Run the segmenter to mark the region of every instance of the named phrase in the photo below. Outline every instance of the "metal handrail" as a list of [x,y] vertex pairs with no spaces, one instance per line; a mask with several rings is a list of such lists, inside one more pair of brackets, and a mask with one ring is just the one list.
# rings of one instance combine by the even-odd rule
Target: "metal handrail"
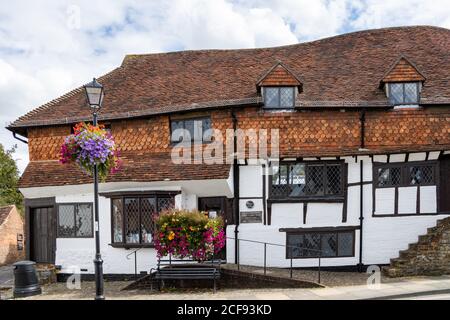
[[[286,245],[267,242],[253,240],[241,239],[231,238],[233,237],[227,237],[227,239],[232,240],[237,240],[237,269],[240,270],[240,252],[239,247],[240,241],[248,242],[252,243],[263,244],[264,246],[264,276],[267,272],[267,245],[269,245],[287,248],[295,248],[304,251],[314,252],[318,253],[318,257],[311,257],[311,259],[318,259],[318,283],[321,284],[321,263],[322,255],[324,251],[323,250],[311,249],[296,245]],[[291,255],[290,262],[290,278],[293,279],[293,259]]]
[[139,247],[141,248],[138,248],[134,250],[130,253],[126,255],[126,259],[129,260],[130,260],[130,256],[134,254],[134,258],[135,274],[135,280],[137,280],[137,252],[141,250],[142,248],[143,250],[143,247]]

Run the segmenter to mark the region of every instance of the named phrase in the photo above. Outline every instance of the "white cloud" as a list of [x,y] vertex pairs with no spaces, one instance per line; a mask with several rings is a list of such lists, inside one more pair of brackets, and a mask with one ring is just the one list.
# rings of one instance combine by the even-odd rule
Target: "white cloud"
[[[16,0],[0,7],[0,125],[0,142],[8,147],[17,142],[3,127],[5,123],[87,81],[93,76],[97,76],[107,72],[120,64],[126,53],[145,53],[189,49],[212,48],[245,48],[283,45],[320,38],[354,30],[408,24],[431,24],[450,28],[450,0],[395,0],[387,1],[365,0],[213,0],[175,0],[171,1],[109,0],[44,0],[36,1]],[[22,144],[17,157],[25,159],[19,164],[22,170],[26,162],[26,146]]]

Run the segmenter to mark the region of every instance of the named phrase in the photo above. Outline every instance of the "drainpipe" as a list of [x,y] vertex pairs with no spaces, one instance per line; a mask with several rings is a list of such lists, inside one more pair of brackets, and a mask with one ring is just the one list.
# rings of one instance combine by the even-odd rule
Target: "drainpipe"
[[360,135],[360,149],[365,149],[365,122],[366,118],[365,117],[365,112],[366,114],[365,108],[363,108],[360,113],[360,126],[361,130]]
[[13,137],[18,140],[26,144],[28,144],[28,141],[21,138],[17,136],[16,132],[13,132]]
[[239,223],[239,200],[240,196],[239,187],[239,166],[237,156],[237,138],[236,134],[237,124],[237,120],[236,115],[233,109],[231,112],[232,117],[234,137],[233,144],[233,154],[234,152],[233,169],[234,202],[234,206],[235,232],[234,230],[235,236],[235,264],[238,264],[239,255],[238,250],[239,250],[238,246],[239,242],[238,243]]
[[363,255],[363,229],[364,211],[363,213],[364,207],[363,202],[364,198],[363,194],[364,194],[363,186],[364,188],[363,179],[363,160],[360,160],[360,216],[359,218],[360,222],[360,226],[359,257],[359,262],[357,268],[358,268],[358,272],[363,272],[362,253]]

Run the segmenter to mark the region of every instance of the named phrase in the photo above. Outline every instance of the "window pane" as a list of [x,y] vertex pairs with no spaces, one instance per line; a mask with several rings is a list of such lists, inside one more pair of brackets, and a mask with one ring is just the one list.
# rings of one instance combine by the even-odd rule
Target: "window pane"
[[75,216],[75,209],[74,205],[59,205],[58,218],[58,237],[75,237],[76,233],[75,220],[74,222]]
[[139,221],[139,202],[137,198],[126,198],[124,208],[125,212],[126,232],[126,243],[139,243],[139,236],[140,232]]
[[319,256],[320,246],[320,234],[316,234],[312,233],[310,234],[306,234],[304,235],[303,248],[304,248],[303,252],[303,256],[306,257],[317,257]]
[[327,194],[332,195],[336,195],[341,194],[342,190],[342,166],[340,165],[329,165],[326,167],[327,183]]
[[405,103],[418,103],[418,94],[417,90],[418,86],[417,83],[405,83],[404,85],[405,99]]
[[93,236],[92,227],[92,205],[90,204],[79,204],[78,207],[77,205],[78,209],[76,216],[76,236],[79,237],[91,237]]
[[303,252],[302,248],[304,236],[300,234],[291,234],[287,236],[288,253],[288,257],[296,258],[301,257],[303,256]]
[[333,233],[322,234],[321,237],[321,251],[322,257],[332,257],[337,255],[337,240],[336,235],[337,234]]
[[395,104],[399,104],[403,103],[403,84],[401,83],[392,83],[390,84],[389,85],[389,96],[391,103]]
[[381,187],[390,187],[399,186],[401,181],[401,171],[400,167],[392,167],[388,168],[379,168],[378,171],[378,186]]
[[172,197],[168,198],[158,198],[158,207],[159,213],[166,210],[170,210],[174,208],[174,198]]
[[156,198],[141,198],[141,216],[142,228],[141,233],[142,243],[152,243],[153,239],[153,235],[155,230],[154,217],[156,213]]
[[112,208],[113,238],[113,242],[115,243],[119,243],[123,242],[123,232],[122,228],[123,224],[122,200],[123,199],[113,199],[112,202]]
[[340,232],[338,235],[338,255],[341,256],[353,256],[354,235],[354,233],[352,232]]
[[410,167],[410,184],[412,185],[429,184],[433,184],[434,182],[434,178],[433,167],[431,166],[412,166],[414,167]]
[[268,107],[279,107],[279,92],[278,88],[274,88],[266,87],[265,89],[264,87],[265,97],[265,106]]
[[171,141],[174,142],[178,142],[182,141],[183,135],[183,131],[184,125],[183,121],[172,121],[171,124],[171,131],[172,129],[171,136]]
[[192,137],[195,142],[201,142],[203,138],[203,121],[201,120],[194,120],[194,133]]
[[308,166],[307,171],[306,183],[307,193],[309,195],[324,195],[323,174],[324,168],[325,167],[321,165],[319,166]]
[[289,182],[292,186],[290,195],[288,196],[294,197],[303,196],[305,193],[305,186],[306,180],[305,169],[305,165],[303,164],[298,164],[294,165],[291,165],[290,168],[289,178]]
[[185,119],[184,126],[187,131],[186,133],[185,131],[186,136],[189,132],[189,136],[184,137],[188,140],[184,140],[186,141],[191,141],[194,139],[195,135],[195,121],[193,120],[186,120]]
[[280,106],[283,107],[293,107],[294,105],[294,88],[290,87],[283,87],[285,88],[280,88]]
[[210,130],[211,128],[211,120],[210,118],[206,118],[202,120],[203,122],[203,133],[202,131],[203,137],[203,141],[210,142],[208,141],[211,141],[212,134],[211,136],[212,131]]

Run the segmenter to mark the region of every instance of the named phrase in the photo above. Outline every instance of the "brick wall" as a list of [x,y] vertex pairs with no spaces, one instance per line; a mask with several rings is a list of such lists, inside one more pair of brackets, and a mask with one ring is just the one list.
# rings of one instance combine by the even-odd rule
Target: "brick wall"
[[0,265],[4,265],[13,263],[20,260],[24,259],[25,255],[24,250],[20,251],[17,250],[17,234],[24,234],[24,226],[23,221],[20,215],[15,207],[14,207],[4,221],[0,226]]

